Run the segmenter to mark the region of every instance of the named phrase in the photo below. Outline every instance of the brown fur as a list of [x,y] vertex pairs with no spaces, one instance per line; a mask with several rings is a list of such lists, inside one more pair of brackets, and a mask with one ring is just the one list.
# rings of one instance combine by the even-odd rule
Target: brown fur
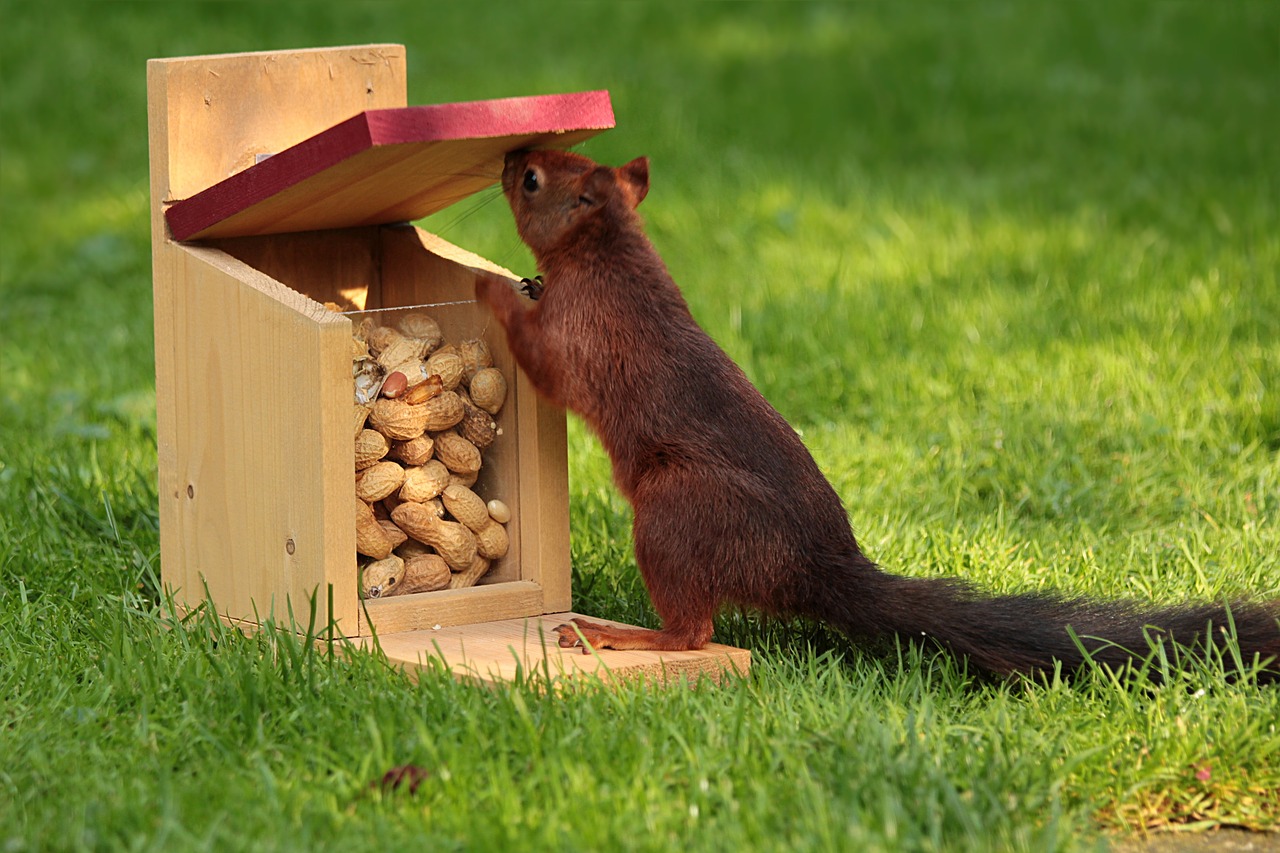
[[646,237],[635,208],[648,192],[648,162],[642,158],[613,170],[566,151],[534,151],[508,155],[502,181],[520,234],[535,255],[545,288],[536,303],[522,298],[502,279],[479,272],[476,292],[505,328],[513,354],[540,394],[581,416],[598,435],[612,461],[616,484],[634,507],[635,556],[663,629],[615,628],[583,620],[559,628],[561,645],[623,649],[683,650],[701,648],[711,639],[714,615],[725,603],[823,620],[856,637],[925,636],[993,673],[1035,672],[1059,663],[1072,670],[1085,660],[1072,632],[1097,660],[1116,666],[1149,651],[1148,632],[1161,632],[1191,646],[1233,624],[1245,661],[1280,657],[1280,608],[1274,604],[1198,605],[1157,609],[1039,594],[987,597],[954,580],[904,578],[886,574],[859,550],[842,504],[795,432],[694,320],[666,267]]

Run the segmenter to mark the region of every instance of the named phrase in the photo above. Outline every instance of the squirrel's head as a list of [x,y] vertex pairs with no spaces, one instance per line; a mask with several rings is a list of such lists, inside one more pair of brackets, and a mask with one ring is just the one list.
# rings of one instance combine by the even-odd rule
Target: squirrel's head
[[584,156],[559,150],[514,151],[506,156],[502,180],[503,188],[513,212],[520,236],[536,254],[551,248],[589,218],[612,215],[628,218],[648,192],[648,159],[641,157],[615,169],[597,164]]

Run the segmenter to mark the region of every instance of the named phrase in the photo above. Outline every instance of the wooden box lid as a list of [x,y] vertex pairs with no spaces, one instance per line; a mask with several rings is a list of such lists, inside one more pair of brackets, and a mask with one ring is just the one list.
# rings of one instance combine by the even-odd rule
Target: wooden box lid
[[165,217],[174,240],[259,235],[411,221],[430,215],[499,181],[504,154],[523,147],[567,148],[614,126],[615,120],[607,91],[577,93],[371,110],[360,113],[166,208]]

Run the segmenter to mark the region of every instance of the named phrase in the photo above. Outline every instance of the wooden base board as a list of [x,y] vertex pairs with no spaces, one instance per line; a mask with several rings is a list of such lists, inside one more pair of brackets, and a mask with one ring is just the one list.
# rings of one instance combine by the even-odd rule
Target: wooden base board
[[[726,675],[746,675],[750,666],[750,651],[712,643],[698,651],[668,652],[603,650],[584,654],[581,649],[563,649],[558,646],[553,628],[580,614],[563,613],[389,634],[377,638],[376,642],[392,665],[402,666],[412,676],[418,669],[444,663],[457,677],[472,678],[488,683],[509,682],[523,675],[536,678],[569,679],[597,676],[606,681],[640,679],[666,683],[707,678],[719,684]],[[375,642],[372,636],[352,639],[358,646],[371,647]]]

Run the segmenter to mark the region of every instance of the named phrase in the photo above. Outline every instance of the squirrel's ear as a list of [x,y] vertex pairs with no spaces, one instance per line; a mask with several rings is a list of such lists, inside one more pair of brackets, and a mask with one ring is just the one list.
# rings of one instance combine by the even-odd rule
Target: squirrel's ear
[[625,189],[630,206],[636,208],[647,195],[649,185],[649,162],[647,157],[639,157],[618,168],[617,172]]

